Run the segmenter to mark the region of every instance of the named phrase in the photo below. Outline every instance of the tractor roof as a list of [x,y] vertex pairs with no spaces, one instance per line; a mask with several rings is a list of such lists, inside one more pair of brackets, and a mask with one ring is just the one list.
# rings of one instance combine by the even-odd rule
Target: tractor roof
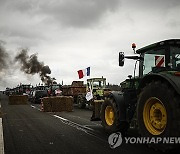
[[170,40],[166,40],[162,41],[149,45],[137,50],[136,53],[138,53],[138,54],[146,52],[147,50],[151,50],[151,49],[163,46],[170,45],[176,45],[180,46],[180,39],[168,39]]
[[89,78],[91,79],[87,79],[87,81],[105,81],[107,79],[105,78]]

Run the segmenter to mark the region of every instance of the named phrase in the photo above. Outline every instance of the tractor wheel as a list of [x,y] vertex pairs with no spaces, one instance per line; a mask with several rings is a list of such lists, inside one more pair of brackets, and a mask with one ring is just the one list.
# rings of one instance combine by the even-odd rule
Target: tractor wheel
[[118,107],[117,107],[114,99],[112,98],[108,98],[106,99],[105,99],[104,103],[102,103],[101,109],[101,113],[100,113],[101,115],[102,125],[105,130],[107,133],[111,133],[119,131],[124,134],[125,131],[127,131],[127,123],[123,122],[120,122],[119,117],[119,112]]
[[[180,101],[180,96],[176,93],[174,89],[173,89],[165,83],[163,83],[159,81],[153,81],[144,88],[141,93],[138,100],[138,104],[137,111],[138,119],[139,133],[140,133],[142,137],[148,137],[159,138],[163,139],[163,137],[176,137],[180,136],[180,104],[179,99]],[[176,144],[164,144],[161,142],[157,144],[149,144],[149,146],[157,150],[166,151],[171,150],[169,149],[175,148]]]
[[78,95],[77,102],[78,106],[80,109],[84,109],[86,106],[85,100],[83,96],[84,95]]

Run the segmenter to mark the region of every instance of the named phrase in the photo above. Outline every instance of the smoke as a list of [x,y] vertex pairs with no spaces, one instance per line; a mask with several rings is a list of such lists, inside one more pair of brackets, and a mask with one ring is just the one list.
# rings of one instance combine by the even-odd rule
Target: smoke
[[51,77],[47,74],[51,74],[51,71],[49,67],[50,66],[44,65],[44,63],[39,61],[37,55],[38,54],[33,54],[29,56],[28,54],[28,50],[27,49],[23,49],[20,51],[21,52],[17,54],[15,58],[16,59],[14,60],[19,62],[21,66],[21,70],[27,74],[33,74],[31,75],[38,74],[39,74],[42,81],[43,82],[47,84],[53,83],[52,82],[52,80]]
[[0,42],[0,71],[1,71],[6,68],[8,67],[8,56],[9,58],[8,54],[2,44],[4,43],[1,41]]

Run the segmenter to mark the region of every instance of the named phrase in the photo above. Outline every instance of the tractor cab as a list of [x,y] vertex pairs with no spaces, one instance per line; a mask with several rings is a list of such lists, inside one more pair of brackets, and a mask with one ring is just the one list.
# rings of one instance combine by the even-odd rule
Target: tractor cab
[[95,78],[87,79],[87,85],[86,89],[88,92],[91,88],[93,95],[94,96],[99,97],[103,97],[104,93],[104,89],[106,88],[106,78],[102,78],[104,77],[100,78]]
[[[167,40],[152,44],[140,49],[139,48],[136,52],[135,50],[136,46],[133,42],[132,47],[135,53],[140,55],[138,56],[124,56],[124,53],[122,52],[119,53],[119,66],[123,66],[124,64],[125,59],[131,59],[136,60],[134,71],[134,76],[130,75],[129,74],[128,79],[127,79],[121,83],[122,90],[127,89],[137,89],[139,86],[140,80],[145,76],[152,74],[160,74],[164,72],[175,73],[179,71],[180,71],[180,39],[170,39],[172,40]],[[137,67],[137,62],[139,62],[139,74],[135,76],[135,72]]]
[[143,58],[143,59],[141,62],[140,60],[139,71],[140,69],[139,73],[140,77],[141,77],[150,73],[157,73],[167,71],[180,71],[180,41],[179,39],[176,39],[172,40],[167,40],[150,45],[140,49],[135,52],[141,55],[139,56]]

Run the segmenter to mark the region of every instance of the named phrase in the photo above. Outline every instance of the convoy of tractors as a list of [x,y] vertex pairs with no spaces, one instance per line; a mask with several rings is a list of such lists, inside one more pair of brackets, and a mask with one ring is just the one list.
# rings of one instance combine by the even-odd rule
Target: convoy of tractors
[[[112,91],[106,87],[106,78],[97,78],[87,79],[87,83],[85,84],[81,81],[73,81],[71,85],[68,86],[56,85],[57,89],[50,87],[45,88],[49,93],[47,91],[47,96],[56,95],[55,90],[60,89],[58,95],[65,96],[72,96],[76,105],[80,108],[90,107],[93,111],[91,120],[101,120],[103,128],[107,133],[111,133],[119,131],[125,135],[130,127],[134,127],[138,129],[140,135],[144,137],[152,137],[156,138],[161,137],[176,137],[180,136],[180,39],[169,39],[171,40],[166,40],[152,44],[137,50],[135,44],[131,45],[134,51],[134,56],[123,55],[125,54],[123,52],[119,52],[119,66],[123,66],[125,62],[125,59],[130,59],[135,60],[135,66],[133,71],[133,75],[129,75],[127,79],[120,84],[122,91]],[[177,144],[159,144],[151,144],[149,145],[155,149],[165,151],[174,148]],[[20,85],[16,94],[22,94],[26,92],[30,93],[29,86]],[[8,88],[6,92],[8,95],[12,94]],[[136,75],[136,68],[140,72]],[[86,98],[92,96],[90,100],[88,98]],[[88,92],[89,96],[86,96]]]

